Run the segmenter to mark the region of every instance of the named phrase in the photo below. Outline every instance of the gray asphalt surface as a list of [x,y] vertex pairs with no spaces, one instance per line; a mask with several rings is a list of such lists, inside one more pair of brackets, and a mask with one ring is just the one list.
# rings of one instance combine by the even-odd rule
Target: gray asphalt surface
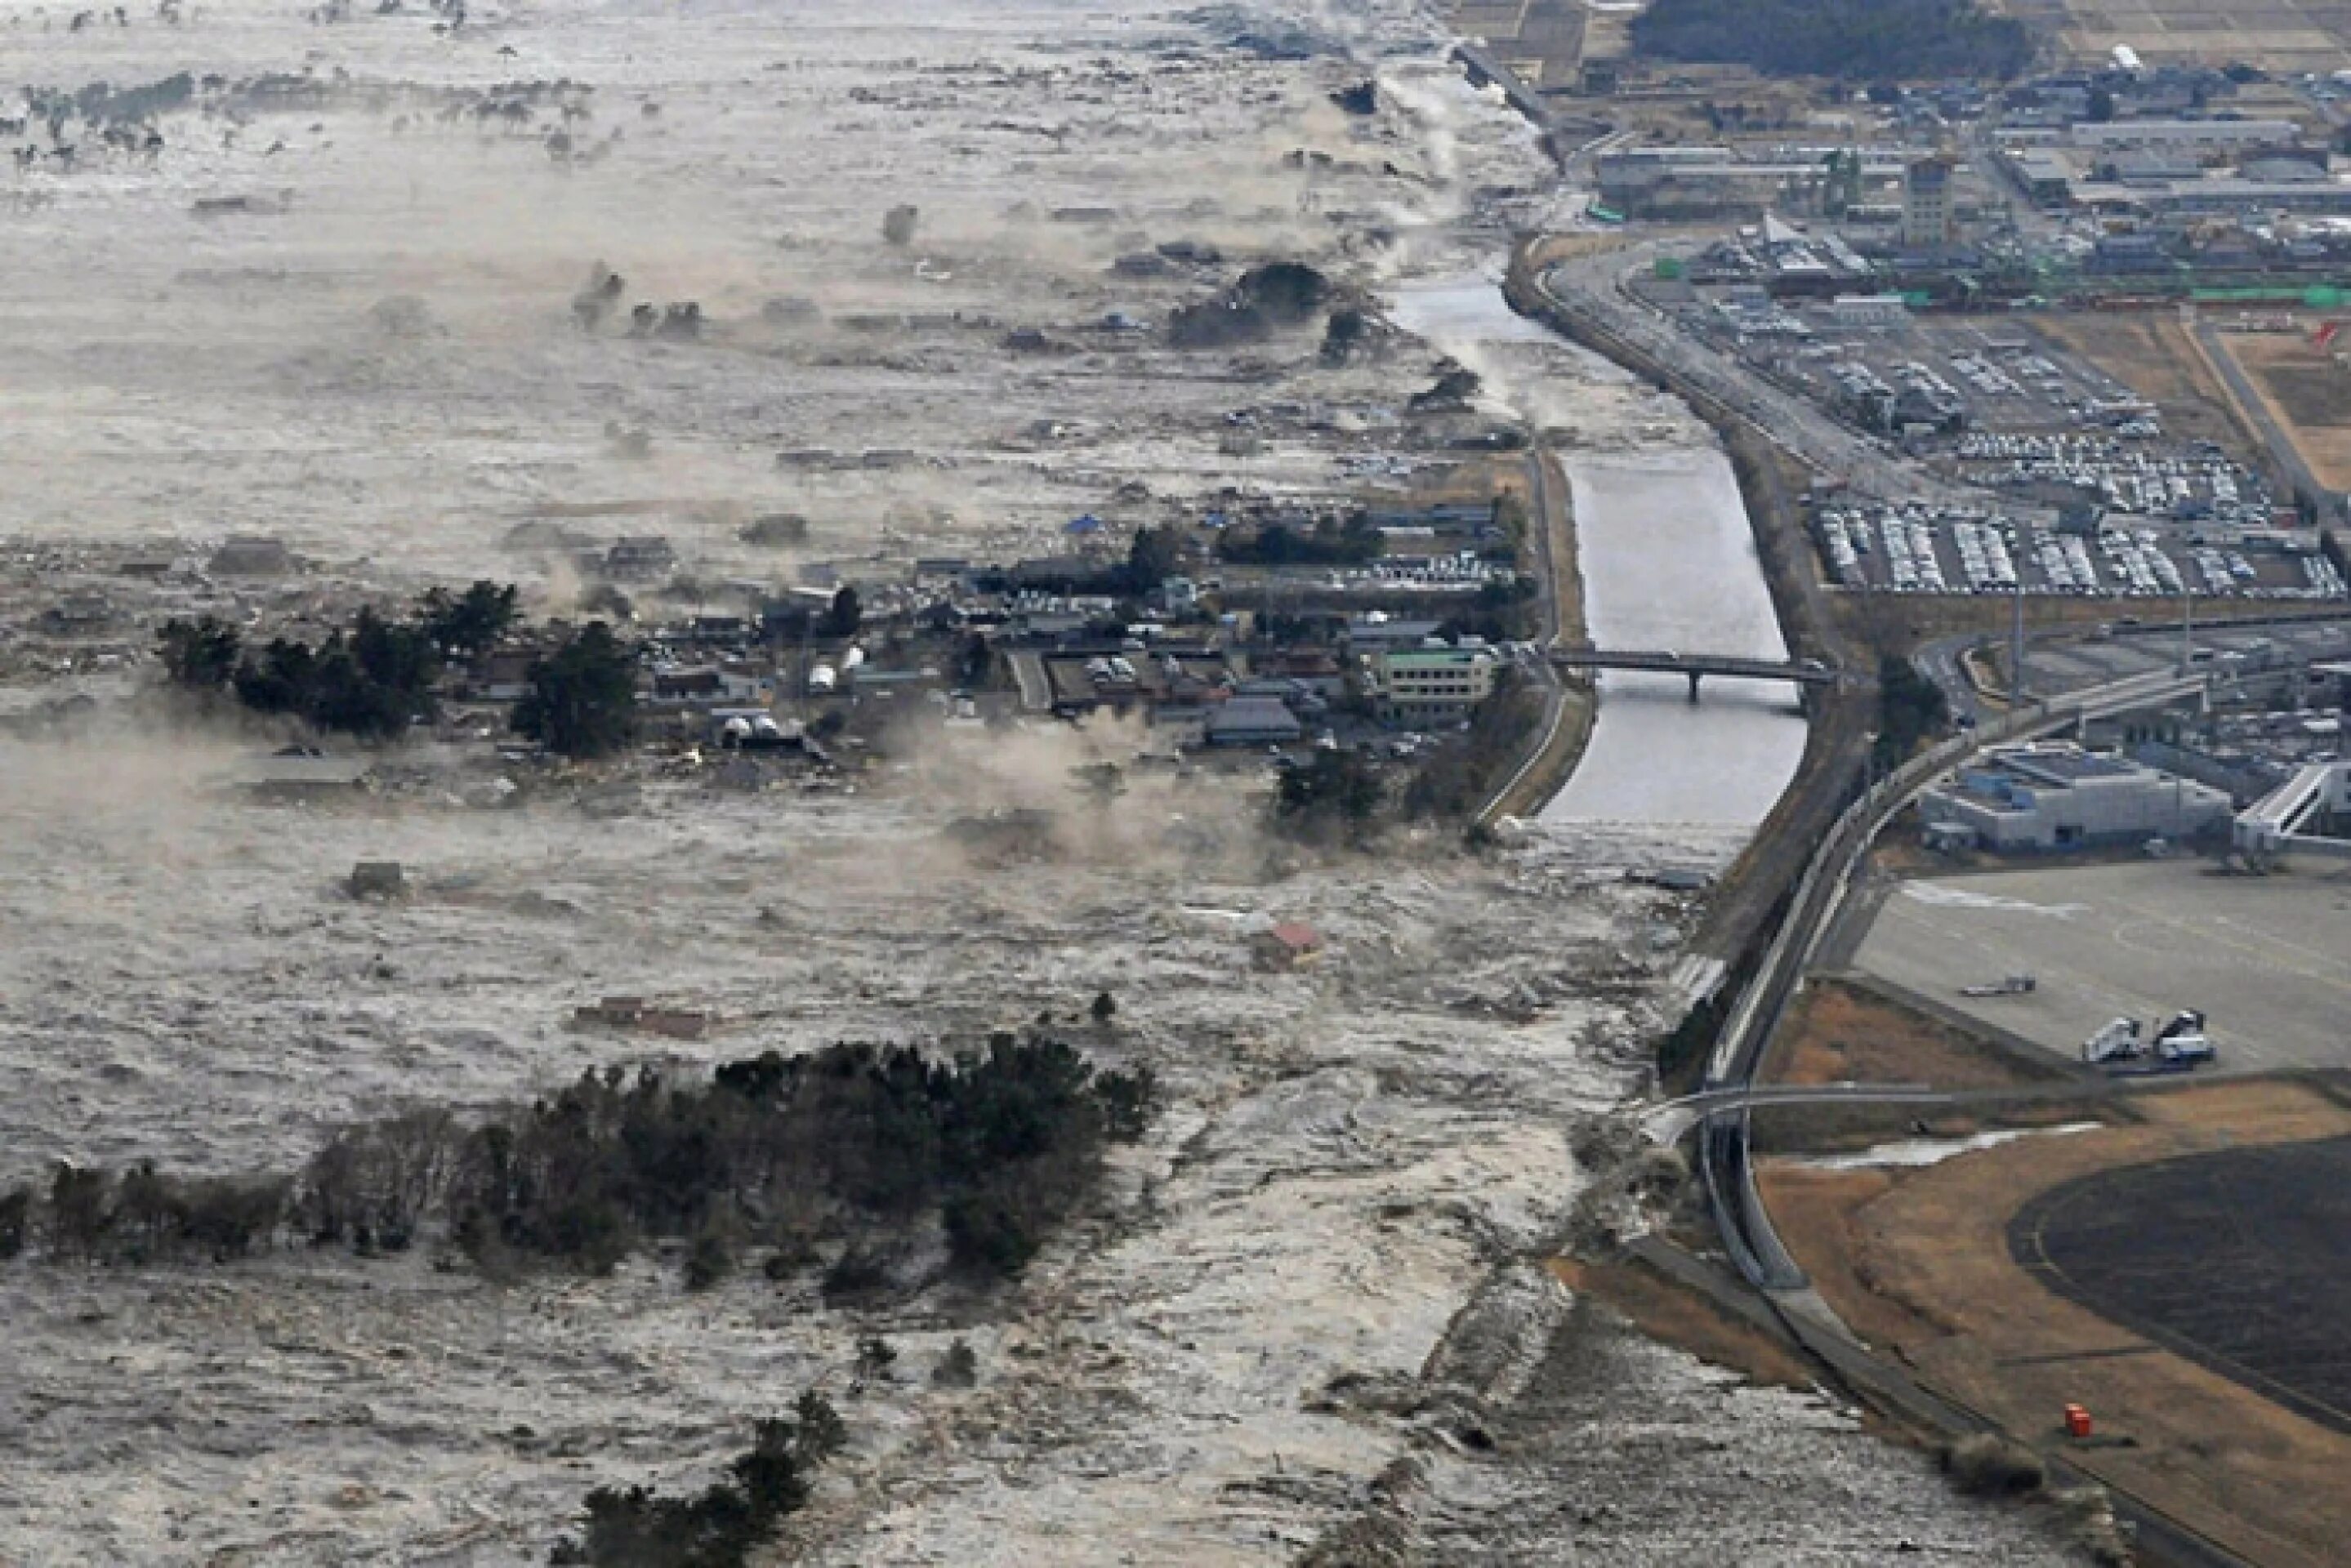
[[[1981,874],[1907,882],[1888,898],[1859,948],[1857,968],[2076,1060],[2081,1041],[2116,1015],[2153,1024],[2185,1007],[2204,1011],[2220,1058],[2209,1072],[2244,1073],[2351,1064],[2351,867],[2312,866],[2269,877],[2221,877],[2203,862],[2184,860]],[[1969,999],[1959,989],[2020,972],[2035,973],[2039,987],[2029,995]]]

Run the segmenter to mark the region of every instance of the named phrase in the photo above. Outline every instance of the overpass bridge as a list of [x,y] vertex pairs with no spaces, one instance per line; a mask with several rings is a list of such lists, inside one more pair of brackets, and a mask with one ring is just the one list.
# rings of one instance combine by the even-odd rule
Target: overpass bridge
[[2235,846],[2251,856],[2269,857],[2293,850],[2351,858],[2351,840],[2322,835],[2319,829],[2351,811],[2351,759],[2337,758],[2312,763],[2236,818],[2234,831]]
[[1554,665],[1565,669],[1678,673],[1687,678],[1690,701],[1698,701],[1701,679],[1708,676],[1792,683],[1802,688],[1833,686],[1841,679],[1836,671],[1814,661],[1794,662],[1724,655],[1688,655],[1667,650],[1600,650],[1588,648],[1552,650],[1548,657]]

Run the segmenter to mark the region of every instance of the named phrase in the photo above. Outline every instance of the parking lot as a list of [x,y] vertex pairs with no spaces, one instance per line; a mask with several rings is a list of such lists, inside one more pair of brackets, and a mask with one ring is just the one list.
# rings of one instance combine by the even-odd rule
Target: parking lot
[[2290,601],[2346,597],[2351,587],[2308,531],[2294,531],[2264,479],[2209,441],[2171,439],[2156,407],[2022,321],[1908,315],[1865,324],[1839,320],[1833,307],[1811,305],[1752,314],[1696,312],[1689,319],[1717,337],[1736,324],[1747,360],[1859,428],[1896,437],[1926,462],[2002,501],[1970,510],[1862,496],[1821,505],[1812,522],[1817,548],[1833,581],[1851,588],[1899,593],[2151,597],[2179,595]]
[[2092,531],[2068,531],[2039,521],[1981,511],[1907,504],[1829,503],[1815,507],[1812,530],[1831,578],[1842,587],[1896,593],[1990,595],[2026,594],[2140,598],[2198,597],[2304,602],[2346,597],[2343,572],[2316,550],[2262,534],[2220,535],[2155,525],[2137,519],[2109,520]]
[[[2241,1073],[2351,1064],[2351,864],[2296,861],[2289,872],[2261,877],[2222,876],[2200,860],[2171,860],[2064,869],[2004,871],[1905,881],[1886,898],[1860,947],[1855,965],[1872,975],[2076,1061],[2081,1042],[2111,1019],[2127,1014],[2152,1026],[2181,1008],[2203,1011],[2220,1057],[2210,1072]],[[2030,994],[1970,999],[1960,991],[2027,972],[2036,977]]]

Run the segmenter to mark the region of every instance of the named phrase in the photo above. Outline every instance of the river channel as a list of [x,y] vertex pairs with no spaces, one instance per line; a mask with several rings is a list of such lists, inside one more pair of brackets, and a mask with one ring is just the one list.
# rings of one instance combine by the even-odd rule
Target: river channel
[[[1470,275],[1402,286],[1392,316],[1404,327],[1487,375],[1489,389],[1535,421],[1573,431],[1578,443],[1562,450],[1571,490],[1587,627],[1603,649],[1656,650],[1785,659],[1787,655],[1729,462],[1692,418],[1680,421],[1687,433],[1661,439],[1649,421],[1629,429],[1583,428],[1577,416],[1578,387],[1596,387],[1622,374],[1509,309],[1493,277]],[[1539,815],[1544,825],[1581,828],[1615,823],[1651,827],[1754,828],[1793,778],[1804,746],[1805,726],[1790,687],[1719,679],[1706,680],[1694,705],[1683,677],[1607,672],[1590,742],[1573,777]],[[1620,414],[1598,411],[1596,423],[1624,423]]]

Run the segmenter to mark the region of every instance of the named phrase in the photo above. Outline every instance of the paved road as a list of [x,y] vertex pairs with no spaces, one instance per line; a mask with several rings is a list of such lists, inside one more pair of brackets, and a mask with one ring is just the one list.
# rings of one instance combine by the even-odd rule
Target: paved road
[[1925,1085],[1858,1083],[1808,1085],[1755,1085],[1714,1088],[1656,1106],[1642,1115],[1643,1130],[1654,1140],[1667,1145],[1677,1143],[1693,1126],[1718,1113],[1769,1106],[1833,1104],[1949,1105],[1955,1095]]
[[2279,470],[2288,477],[2297,493],[2308,501],[2324,521],[2339,520],[2343,513],[2339,495],[2322,485],[2285,431],[2277,424],[2267,405],[2210,323],[2199,318],[2192,328],[2206,358],[2228,384],[2232,396],[2253,424]]
[[[1526,459],[1530,483],[1528,526],[1532,538],[1535,565],[1543,587],[1539,647],[1548,651],[1560,640],[1567,578],[1555,561],[1552,547],[1556,508],[1562,504],[1551,482],[1545,456],[1539,446]],[[1548,753],[1566,716],[1565,695],[1557,673],[1546,658],[1524,658],[1519,663],[1544,689],[1544,716],[1533,745],[1523,761],[1479,812],[1479,820],[1489,825]]]
[[1980,697],[1960,663],[1961,657],[1970,649],[1992,639],[1989,632],[1974,632],[1934,640],[1920,646],[1912,655],[1912,664],[1942,691],[1953,718],[1971,725],[1981,721],[1985,711]]
[[1693,338],[1624,290],[1626,277],[1648,268],[1664,249],[1651,241],[1625,250],[1556,263],[1541,273],[1536,285],[1555,305],[1646,353],[1824,475],[1841,477],[1869,494],[1962,506],[1991,507],[1992,497],[1923,472],[1876,441],[1839,423],[1813,403],[1764,381],[1750,369]]

